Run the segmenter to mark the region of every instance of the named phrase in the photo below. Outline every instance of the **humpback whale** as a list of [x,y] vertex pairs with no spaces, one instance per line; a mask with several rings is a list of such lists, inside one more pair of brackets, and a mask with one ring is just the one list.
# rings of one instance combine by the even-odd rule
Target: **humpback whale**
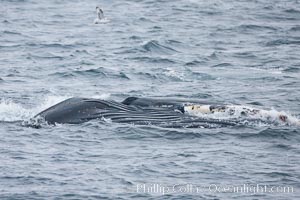
[[[107,119],[119,123],[130,123],[140,125],[147,125],[151,124],[166,127],[205,127],[214,125],[221,126],[231,126],[236,124],[236,122],[223,120],[201,118],[185,114],[185,105],[187,105],[184,100],[166,99],[145,98],[129,97],[124,100],[125,101],[119,102],[99,99],[74,97],[59,103],[41,112],[34,117],[41,117],[49,124],[57,124],[55,123],[64,124],[77,124],[86,122],[90,120],[98,119],[103,120]],[[195,101],[193,102],[189,102],[188,104],[198,104],[201,102]]]
[[[97,119],[103,120],[107,119],[118,123],[129,123],[139,125],[155,125],[163,127],[185,127],[189,128],[206,127],[217,127],[238,125],[240,121],[236,119],[217,119],[198,116],[199,113],[203,115],[216,113],[218,114],[227,112],[230,115],[234,115],[238,106],[240,115],[248,117],[255,116],[259,116],[268,112],[269,111],[239,106],[214,105],[199,101],[189,101],[177,99],[140,98],[134,97],[127,97],[124,101],[120,102],[115,101],[90,98],[83,98],[75,97],[63,101],[41,112],[34,117],[37,118],[42,118],[49,124],[66,124],[78,124]],[[280,113],[274,117],[281,122],[288,122],[288,117],[285,115]]]

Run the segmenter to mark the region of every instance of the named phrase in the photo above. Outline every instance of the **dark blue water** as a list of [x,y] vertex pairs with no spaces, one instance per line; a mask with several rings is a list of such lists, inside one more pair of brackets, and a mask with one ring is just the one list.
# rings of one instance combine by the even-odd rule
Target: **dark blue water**
[[[300,128],[294,123],[258,123],[236,127],[192,129],[171,129],[152,126],[140,126],[94,121],[79,125],[45,126],[38,130],[21,125],[40,111],[64,99],[74,96],[103,98],[119,101],[129,96],[148,97],[177,97],[229,104],[237,104],[269,110],[273,113],[283,112],[296,122],[300,114],[300,2],[296,0],[252,0],[242,1],[199,0],[91,1],[0,0],[0,180],[0,199],[218,199],[298,199],[300,195]],[[99,4],[103,9],[108,22],[100,24],[92,24],[96,16],[95,8]],[[268,189],[258,192],[253,189],[257,184]],[[234,187],[245,187],[249,190],[233,191]]]

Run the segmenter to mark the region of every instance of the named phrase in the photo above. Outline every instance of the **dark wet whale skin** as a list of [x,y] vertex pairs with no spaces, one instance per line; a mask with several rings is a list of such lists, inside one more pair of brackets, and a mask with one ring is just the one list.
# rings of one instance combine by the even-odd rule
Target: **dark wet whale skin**
[[143,98],[129,97],[121,103],[115,101],[87,98],[70,98],[47,109],[36,115],[42,117],[50,124],[60,123],[61,124],[67,123],[68,124],[79,124],[95,119],[109,119],[113,122],[121,123],[144,124],[151,124],[168,127],[192,127],[207,126],[208,124],[229,125],[234,125],[233,122],[214,120],[203,119],[185,115],[183,109],[184,101],[182,100],[161,99]]

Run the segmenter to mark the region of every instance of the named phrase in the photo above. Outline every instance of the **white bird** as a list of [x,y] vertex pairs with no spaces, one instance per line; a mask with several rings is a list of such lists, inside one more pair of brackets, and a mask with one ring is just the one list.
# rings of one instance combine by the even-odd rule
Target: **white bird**
[[97,17],[94,21],[95,24],[104,23],[108,21],[104,16],[103,10],[98,6],[96,8]]

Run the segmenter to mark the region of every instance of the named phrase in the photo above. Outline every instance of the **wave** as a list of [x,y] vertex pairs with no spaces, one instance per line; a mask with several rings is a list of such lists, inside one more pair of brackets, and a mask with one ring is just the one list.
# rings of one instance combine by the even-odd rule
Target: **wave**
[[229,67],[232,67],[233,65],[229,63],[219,63],[221,64],[217,64],[210,67],[214,68],[218,68],[227,67],[225,68]]
[[206,73],[198,72],[193,71],[187,68],[183,69],[185,70],[180,70],[169,67],[167,67],[165,68],[153,70],[150,72],[141,72],[135,73],[139,76],[141,76],[145,78],[153,80],[168,81],[183,82],[181,81],[190,82],[197,80],[202,80],[200,81],[209,80],[215,80],[215,77],[212,76]]
[[298,25],[295,26],[291,28],[290,27],[290,31],[300,31],[300,26]]
[[[291,129],[290,127],[286,128],[280,127],[268,127],[264,128],[258,132],[257,131],[253,132],[247,132],[242,134],[238,134],[237,136],[244,139],[247,138],[253,138],[251,137],[258,138],[268,138],[272,139],[277,138],[288,140],[294,140],[295,136],[298,136],[300,132],[299,131],[298,126],[297,128],[293,128]],[[270,147],[271,148],[276,148],[285,151],[292,148],[291,146],[284,146],[281,144],[275,144]]]
[[83,70],[78,70],[71,72],[77,75],[83,76],[86,77],[95,77],[108,78],[112,78],[125,79],[130,80],[126,73],[113,70],[104,68],[102,67],[98,67],[100,68],[94,68]]
[[276,40],[270,41],[266,43],[266,46],[273,46],[288,45],[300,45],[300,40],[296,40],[282,39],[278,39]]
[[52,59],[63,60],[64,58],[65,57],[58,55],[53,54],[55,53],[46,52],[44,53],[43,53],[39,55],[35,55],[31,53],[29,53],[27,57],[29,58],[40,59],[38,60],[44,59],[49,60],[47,59]]
[[286,9],[288,10],[284,10],[284,12],[294,14],[298,14],[296,15],[300,14],[300,10],[292,9]]
[[112,78],[125,79],[130,80],[130,79],[126,73],[112,70],[105,69],[105,68],[100,67],[98,68],[93,68],[82,70],[78,70],[62,72],[56,72],[49,75],[50,76],[54,76],[60,78],[70,78],[79,76],[87,78],[95,77],[100,78]]
[[264,31],[262,30],[276,31],[277,29],[275,27],[262,25],[248,24],[244,24],[237,27],[237,28],[243,31]]
[[156,40],[152,40],[148,42],[147,42],[141,46],[143,51],[162,54],[170,54],[177,53],[178,51],[172,48],[161,44],[157,41]]
[[197,66],[201,64],[203,64],[203,62],[196,60],[192,60],[194,61],[187,62],[186,61],[185,66]]
[[[172,40],[168,40],[164,42],[164,44],[155,40],[151,40],[142,43],[137,46],[128,48],[124,47],[120,48],[121,49],[126,49],[119,52],[114,53],[117,54],[128,54],[147,53],[156,54],[160,56],[162,55],[166,55],[168,56],[180,52],[172,47],[175,46],[177,46],[182,43]],[[131,36],[130,39],[137,40],[135,39],[139,39],[140,41],[141,38],[137,36]],[[143,56],[140,57],[144,57],[144,54]]]
[[136,57],[130,58],[128,59],[135,60],[145,62],[159,64],[173,64],[177,63],[177,62],[169,58],[157,57],[148,57],[144,56],[142,57]]
[[12,31],[8,31],[6,30],[2,32],[3,34],[16,35],[21,35],[23,34],[18,32]]
[[185,80],[185,76],[184,73],[176,71],[176,70],[169,68],[165,68],[167,69],[164,69],[162,74],[171,80],[176,81],[183,81]]
[[47,48],[64,49],[74,49],[81,45],[80,43],[72,43],[68,44],[58,43],[43,43],[27,42],[29,43],[24,43],[26,44],[22,46],[24,46],[40,48],[40,49]]
[[107,77],[107,75],[104,71],[104,69],[100,67],[101,68],[94,68],[85,70],[81,70],[73,71],[73,73],[84,76],[90,76],[103,77]]
[[49,74],[49,76],[53,76],[61,78],[61,77],[64,78],[71,78],[75,76],[72,72],[54,72],[56,73]]
[[283,72],[294,73],[298,73],[300,71],[299,67],[295,66],[290,66],[292,67],[288,67],[282,70]]

